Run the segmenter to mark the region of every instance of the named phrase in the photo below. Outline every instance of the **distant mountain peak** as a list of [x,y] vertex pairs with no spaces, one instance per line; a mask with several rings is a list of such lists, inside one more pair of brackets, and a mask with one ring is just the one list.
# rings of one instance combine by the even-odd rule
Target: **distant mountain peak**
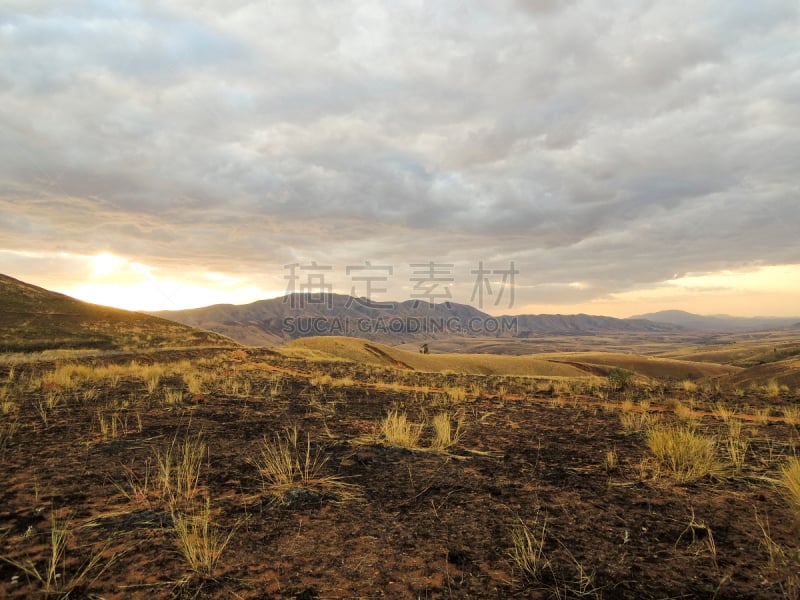
[[731,332],[753,331],[785,328],[790,327],[797,321],[798,317],[785,318],[781,317],[736,317],[722,314],[708,315],[700,315],[681,310],[665,310],[636,316],[629,319],[645,319],[656,322],[668,323],[690,329],[706,331]]

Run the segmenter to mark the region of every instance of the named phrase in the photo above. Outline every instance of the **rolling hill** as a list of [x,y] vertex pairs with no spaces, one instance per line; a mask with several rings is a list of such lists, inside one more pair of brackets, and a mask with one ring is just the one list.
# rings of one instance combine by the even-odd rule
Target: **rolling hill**
[[586,372],[573,365],[541,359],[537,356],[517,356],[462,354],[423,354],[403,350],[368,340],[333,336],[307,338],[294,341],[281,348],[284,353],[309,359],[336,361],[340,360],[426,372],[446,372],[482,375],[509,375],[563,377],[576,377],[587,376]]
[[0,273],[0,352],[23,352],[53,349],[91,349],[108,350],[112,349],[201,346],[234,346],[236,342],[217,333],[205,331],[149,315],[91,304],[23,282]]
[[528,376],[545,377],[584,377],[592,375],[605,376],[615,368],[622,368],[646,377],[673,380],[714,378],[739,374],[743,369],[734,366],[619,353],[601,352],[540,354],[521,356],[452,353],[434,354],[422,354],[361,339],[331,336],[307,338],[294,341],[284,346],[281,351],[291,356],[301,357],[308,360],[333,361],[346,361],[427,372],[448,372],[481,375]]

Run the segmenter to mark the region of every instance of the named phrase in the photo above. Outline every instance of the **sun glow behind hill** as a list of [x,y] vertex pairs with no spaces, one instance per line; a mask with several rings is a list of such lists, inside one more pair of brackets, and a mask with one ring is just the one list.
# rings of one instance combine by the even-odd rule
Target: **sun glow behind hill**
[[[220,303],[242,304],[281,295],[283,291],[269,290],[249,282],[246,278],[210,271],[186,269],[183,264],[176,267],[155,267],[109,253],[101,253],[94,255],[63,253],[25,253],[27,259],[43,260],[61,267],[58,278],[29,276],[19,273],[10,274],[30,281],[45,288],[60,292],[77,299],[105,306],[138,311],[151,311],[200,307]],[[258,276],[259,280],[269,280]]]

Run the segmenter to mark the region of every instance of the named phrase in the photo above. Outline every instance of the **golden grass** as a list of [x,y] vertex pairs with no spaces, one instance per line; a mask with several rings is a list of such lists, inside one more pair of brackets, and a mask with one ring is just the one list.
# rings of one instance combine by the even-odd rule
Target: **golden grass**
[[722,401],[714,402],[712,413],[718,418],[725,422],[729,422],[733,415],[734,414],[732,410],[728,408],[726,404]]
[[640,411],[620,412],[620,423],[624,431],[629,434],[636,433],[643,431],[658,421],[659,417],[644,410]]
[[434,431],[434,436],[431,442],[430,448],[437,451],[445,451],[458,443],[463,435],[463,419],[459,418],[456,422],[455,429],[452,424],[453,415],[448,412],[443,412],[433,416],[432,423]]
[[19,422],[15,419],[4,416],[0,420],[0,460],[4,457],[5,450],[8,448],[12,441],[14,436],[19,429]]
[[380,433],[384,442],[388,445],[411,449],[419,448],[419,442],[424,425],[409,422],[406,413],[399,413],[393,409],[383,420],[380,425]]
[[765,408],[760,408],[753,411],[753,413],[757,423],[764,425],[768,424],[770,419],[771,413],[771,409],[767,407]]
[[200,433],[194,436],[187,435],[180,444],[176,436],[169,447],[164,452],[156,451],[155,458],[158,474],[157,481],[160,488],[162,498],[168,501],[171,506],[177,503],[192,500],[197,494],[202,463],[208,449]]
[[444,391],[449,401],[453,404],[460,404],[466,401],[467,395],[467,390],[463,387],[453,386],[444,388]]
[[290,503],[293,496],[297,496],[296,492],[304,491],[319,499],[328,498],[337,501],[345,501],[357,499],[360,495],[358,487],[343,481],[340,477],[323,475],[323,469],[328,460],[328,456],[324,455],[319,447],[313,451],[310,436],[306,437],[305,444],[299,444],[299,433],[295,426],[271,439],[265,435],[262,441],[259,456],[251,461],[257,469],[262,480],[262,489],[282,503]]
[[[39,566],[29,557],[19,559],[0,555],[0,560],[20,570],[29,578],[35,581],[40,585],[45,596],[55,595],[60,598],[68,598],[76,590],[91,586],[98,579],[116,562],[123,553],[114,553],[108,558],[103,559],[110,546],[110,541],[105,544],[96,552],[75,568],[75,561],[67,561],[68,544],[76,532],[70,515],[60,518],[52,510],[48,544],[46,546],[48,554],[44,566]],[[67,569],[68,566],[74,570],[70,573]]]
[[694,381],[686,379],[688,380],[682,380],[681,385],[682,389],[687,392],[692,393],[696,392],[699,386]]
[[532,530],[521,518],[512,530],[512,544],[510,555],[513,565],[522,573],[523,577],[531,581],[537,582],[541,580],[546,570],[551,570],[551,565],[544,551],[547,529],[547,518],[543,518],[540,525],[538,513]]
[[647,434],[647,443],[649,448],[676,481],[682,483],[687,483],[710,477],[720,476],[724,470],[723,466],[717,456],[717,444],[716,439],[697,433],[694,427],[685,426],[659,426],[651,428]]
[[792,457],[781,467],[780,474],[780,483],[784,490],[785,495],[797,520],[800,521],[800,459],[797,457]]
[[205,379],[200,373],[193,371],[188,371],[183,376],[184,383],[186,384],[187,390],[190,394],[194,395],[203,393],[205,383]]
[[164,402],[166,405],[173,406],[182,404],[184,399],[184,394],[182,390],[168,388],[164,388]]
[[725,447],[728,453],[735,475],[741,473],[745,464],[748,451],[750,447],[750,442],[742,437],[742,422],[735,419],[731,419],[727,421],[728,429],[728,435],[725,441]]
[[613,449],[605,451],[603,458],[603,463],[605,470],[609,473],[617,468],[618,462],[618,457],[616,451]]
[[122,468],[125,478],[125,485],[112,480],[114,487],[126,498],[130,501],[139,504],[149,504],[154,488],[156,477],[153,472],[152,458],[148,458],[145,462],[144,471],[142,475],[138,475],[132,466],[123,465]]
[[201,508],[194,508],[184,511],[172,510],[172,518],[178,547],[191,569],[208,577],[213,577],[214,570],[222,554],[235,532],[235,528],[227,533],[223,531],[212,521],[210,500],[206,498]]
[[782,412],[784,419],[787,423],[795,425],[800,424],[800,407],[788,406],[783,408]]
[[696,420],[696,416],[692,408],[679,402],[675,406],[673,410],[675,415],[681,420],[691,422]]
[[781,392],[781,387],[775,380],[771,380],[765,385],[764,390],[767,396],[771,398],[775,398],[779,397]]

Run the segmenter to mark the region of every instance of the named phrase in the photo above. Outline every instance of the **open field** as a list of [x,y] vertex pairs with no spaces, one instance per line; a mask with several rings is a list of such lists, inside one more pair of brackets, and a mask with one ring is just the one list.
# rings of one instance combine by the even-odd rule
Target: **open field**
[[39,595],[108,598],[667,598],[796,598],[800,588],[800,497],[792,491],[800,418],[798,390],[784,385],[726,386],[719,377],[679,380],[610,370],[617,378],[577,370],[579,375],[528,376],[458,372],[438,360],[469,370],[477,358],[368,352],[354,342],[330,339],[282,349],[193,349],[40,360],[30,356],[0,362],[0,597],[23,598]]

